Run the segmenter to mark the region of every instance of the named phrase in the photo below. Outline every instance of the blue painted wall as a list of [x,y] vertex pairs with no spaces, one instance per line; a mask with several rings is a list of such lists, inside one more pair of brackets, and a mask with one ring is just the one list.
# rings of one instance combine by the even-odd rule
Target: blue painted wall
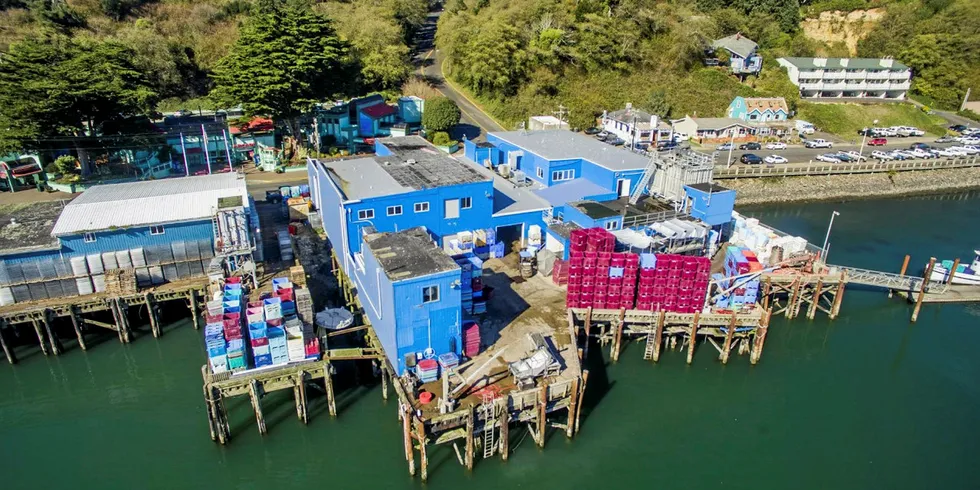
[[419,124],[424,110],[424,100],[416,97],[402,97],[398,99],[399,116],[402,121],[409,124]]
[[[731,102],[727,112],[728,117],[742,120],[763,121],[780,121],[788,119],[788,115],[784,110],[780,109],[774,111],[769,109],[762,111],[754,109],[749,113],[745,98],[741,96],[737,96]],[[755,114],[755,119],[750,118]]]
[[490,159],[493,165],[497,165],[493,161],[491,153],[492,148],[479,148],[474,141],[466,139],[463,143],[465,157],[478,165],[482,165],[485,160]]
[[[461,355],[461,294],[458,286],[461,276],[460,269],[394,282],[389,279],[368,247],[363,247],[364,270],[352,266],[353,277],[358,285],[358,296],[383,345],[387,356],[400,375],[405,373],[404,355],[422,352],[431,347],[437,355],[452,351]],[[439,287],[439,301],[422,303],[422,288],[435,285]]]
[[700,220],[712,226],[726,224],[732,220],[732,212],[734,208],[736,193],[734,190],[728,190],[711,193],[704,192],[684,185],[685,193],[688,199],[691,216]]
[[[615,216],[599,219],[594,219],[586,215],[573,206],[564,206],[563,215],[564,222],[572,222],[577,224],[583,228],[599,227],[614,230],[622,229],[622,216]],[[610,228],[606,228],[607,223],[616,223]]]
[[[495,165],[508,162],[508,153],[518,151],[523,151],[523,156],[517,158],[518,162],[518,169],[524,171],[529,178],[546,186],[556,185],[562,182],[553,180],[553,172],[561,170],[573,170],[574,174],[572,178],[585,178],[611,191],[616,192],[618,179],[625,178],[631,180],[631,188],[639,181],[643,173],[643,169],[623,171],[613,171],[587,160],[581,159],[548,160],[534,153],[503,140],[492,134],[487,134],[487,141],[496,146],[499,152]],[[543,178],[537,175],[540,168]],[[491,155],[492,162],[495,155]]]

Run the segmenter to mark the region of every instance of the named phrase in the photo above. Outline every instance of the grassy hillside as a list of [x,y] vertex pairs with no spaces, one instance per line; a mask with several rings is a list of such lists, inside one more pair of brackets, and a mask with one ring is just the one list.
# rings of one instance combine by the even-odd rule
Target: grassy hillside
[[863,128],[872,126],[873,121],[878,120],[878,126],[886,127],[895,126],[914,126],[934,135],[945,135],[945,120],[939,116],[930,115],[912,104],[843,104],[799,103],[797,117],[812,123],[821,130],[852,139],[858,139],[857,131]]

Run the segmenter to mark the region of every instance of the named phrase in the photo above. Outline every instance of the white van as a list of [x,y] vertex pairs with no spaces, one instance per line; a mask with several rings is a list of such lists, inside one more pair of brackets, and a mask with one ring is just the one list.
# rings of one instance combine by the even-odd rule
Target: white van
[[813,124],[803,120],[796,120],[796,124],[795,129],[800,134],[812,134],[816,131]]

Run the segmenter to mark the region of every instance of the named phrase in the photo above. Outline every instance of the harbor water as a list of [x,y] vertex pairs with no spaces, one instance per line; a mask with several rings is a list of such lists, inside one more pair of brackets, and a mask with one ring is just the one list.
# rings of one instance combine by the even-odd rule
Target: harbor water
[[[746,356],[736,356],[724,367],[711,344],[699,345],[692,366],[685,363],[686,353],[667,350],[657,365],[642,360],[642,344],[627,345],[618,364],[607,364],[608,352],[593,348],[588,362],[591,372],[580,434],[573,441],[554,430],[541,451],[521,428],[512,427],[511,460],[478,460],[471,474],[459,465],[451,447],[430,448],[429,483],[408,476],[394,394],[385,402],[377,385],[338,392],[338,418],[328,416],[322,393],[311,391],[310,423],[306,427],[296,419],[291,390],[275,393],[262,400],[270,433],[259,436],[247,397],[230,400],[232,442],[223,448],[209,440],[199,372],[205,358],[200,332],[189,328],[187,319],[170,322],[159,340],[145,334],[124,346],[109,334],[83,352],[66,340],[69,352],[57,358],[21,350],[18,366],[0,365],[0,486],[5,489],[142,489],[403,488],[460,489],[545,488],[925,489],[975,489],[980,481],[978,423],[980,419],[980,305],[925,305],[917,323],[909,324],[911,306],[880,291],[848,288],[840,317],[832,323],[820,312],[815,320],[775,318],[760,364],[751,367]],[[920,272],[928,257],[972,259],[972,251],[980,246],[980,196],[975,195],[772,206],[741,210],[775,227],[822,244],[832,210],[840,211],[831,234],[830,263],[897,272],[906,253],[912,255],[911,271]]]

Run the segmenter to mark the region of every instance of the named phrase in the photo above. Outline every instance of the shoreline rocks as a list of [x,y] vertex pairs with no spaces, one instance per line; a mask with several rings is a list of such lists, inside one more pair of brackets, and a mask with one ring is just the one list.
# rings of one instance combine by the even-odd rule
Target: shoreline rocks
[[728,179],[717,181],[722,185],[737,191],[736,205],[822,201],[842,199],[857,199],[943,193],[980,188],[980,168],[963,168],[957,169],[865,174],[801,177],[789,177]]

